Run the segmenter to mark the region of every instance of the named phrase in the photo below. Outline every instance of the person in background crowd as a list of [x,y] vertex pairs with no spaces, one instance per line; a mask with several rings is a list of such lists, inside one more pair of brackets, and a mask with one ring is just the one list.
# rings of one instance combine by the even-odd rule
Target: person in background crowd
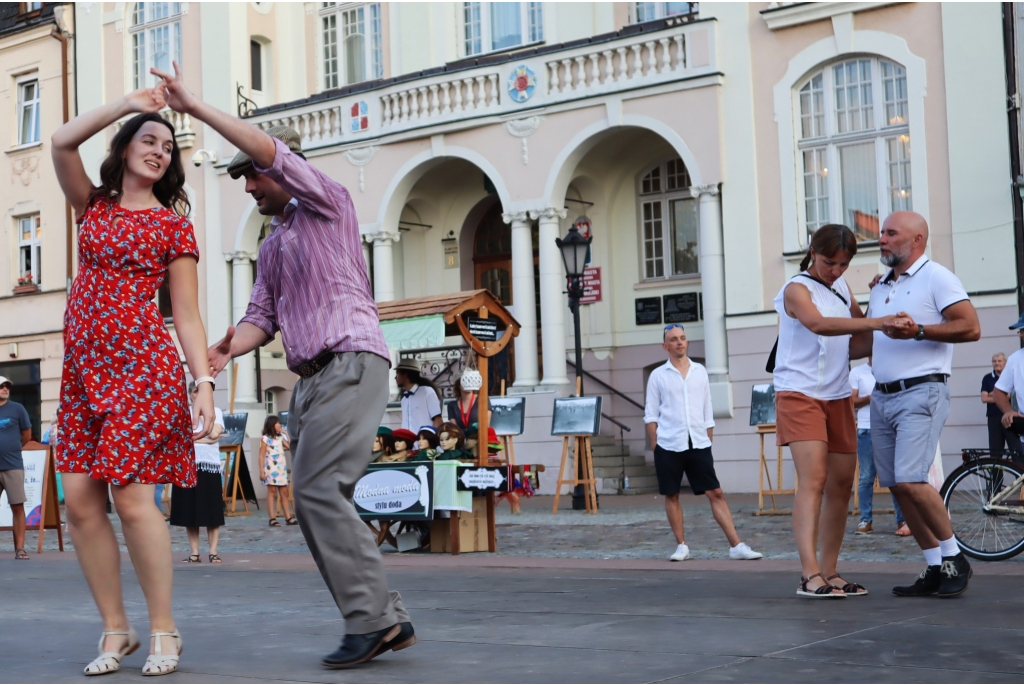
[[[208,375],[207,337],[198,307],[198,252],[192,226],[184,171],[173,125],[158,113],[166,107],[165,89],[158,87],[137,90],[72,119],[52,134],[50,150],[60,187],[78,219],[78,271],[67,297],[63,331],[64,352],[59,419],[62,434],[54,453],[56,470],[62,473],[68,521],[77,556],[104,623],[99,656],[84,668],[87,676],[119,671],[123,657],[140,646],[123,606],[119,544],[106,510],[108,488],[112,494],[128,550],[146,599],[150,622],[150,654],[141,672],[148,677],[175,672],[183,646],[172,611],[173,568],[170,531],[155,506],[154,484],[168,482],[180,487],[196,486],[193,439],[204,436],[214,426],[213,377]],[[99,133],[110,152],[99,167],[100,187],[94,186],[85,169],[78,148]],[[176,341],[171,339],[155,301],[160,285],[169,283]],[[182,352],[201,389],[190,417],[181,358]],[[202,418],[205,427],[196,437],[192,430]],[[123,123],[110,138],[111,125]]]
[[287,489],[289,483],[287,463],[284,451],[289,448],[289,437],[283,430],[278,417],[273,415],[266,417],[262,435],[259,459],[260,467],[260,479],[268,489],[267,499],[270,527],[281,526],[276,517],[277,510],[276,501],[280,502],[287,525],[297,525],[298,521],[290,512]]
[[890,214],[882,224],[879,242],[882,263],[891,268],[870,292],[869,313],[875,316],[906,318],[906,325],[887,325],[874,333],[873,350],[875,385],[871,403],[872,446],[880,485],[891,488],[928,564],[912,585],[894,587],[892,592],[898,596],[956,596],[966,591],[972,568],[955,540],[949,514],[938,491],[928,483],[928,474],[938,449],[939,437],[950,410],[950,391],[947,381],[952,368],[953,343],[976,341],[982,336],[977,314],[958,278],[952,272],[925,256],[929,231],[925,218],[914,212],[900,211]]
[[850,359],[870,355],[870,331],[882,329],[883,319],[866,319],[843,277],[857,251],[857,239],[849,227],[830,223],[816,230],[801,265],[801,273],[786,283],[773,301],[780,320],[774,381],[776,395],[777,445],[790,447],[799,483],[793,504],[792,527],[804,574],[796,595],[816,599],[867,595],[867,590],[858,583],[846,582],[836,569],[848,519],[848,508],[857,460],[857,432],[848,373]]
[[[222,410],[215,407],[215,425],[206,437],[195,440],[195,454],[197,474],[197,485],[193,488],[172,487],[170,525],[185,527],[190,548],[190,555],[185,561],[189,563],[200,563],[199,544],[200,527],[207,527],[210,563],[221,563],[217,550],[220,529],[225,523],[223,494],[221,477],[222,471],[218,441],[225,429]],[[198,391],[194,382],[190,382],[188,388],[190,401],[195,402]]]
[[707,494],[715,520],[725,534],[730,545],[729,558],[740,560],[754,560],[763,557],[739,539],[728,504],[716,476],[711,449],[714,425],[709,380],[704,366],[687,358],[688,341],[682,325],[672,324],[664,328],[663,347],[668,353],[668,361],[653,371],[648,381],[644,419],[649,442],[653,447],[660,494],[665,497],[666,513],[678,547],[670,557],[670,561],[683,561],[689,557],[689,547],[685,544],[683,514],[679,499],[684,474],[695,495]]
[[454,385],[455,401],[449,402],[447,407],[448,421],[453,423],[460,428],[467,440],[472,440],[469,450],[476,444],[478,425],[478,394],[483,382],[482,376],[478,370],[471,368],[466,368]]
[[15,552],[15,559],[28,561],[29,557],[25,549],[25,540],[26,520],[24,506],[26,499],[24,484],[25,475],[22,453],[22,447],[31,440],[31,423],[30,418],[24,406],[9,399],[13,384],[9,379],[0,375],[0,492],[6,492],[13,519],[13,532]]
[[299,377],[292,394],[288,420],[293,457],[296,512],[302,532],[318,568],[344,618],[345,635],[338,649],[320,660],[324,668],[349,668],[416,643],[415,631],[398,592],[389,591],[383,561],[374,536],[359,516],[353,501],[354,486],[365,472],[372,456],[366,448],[386,411],[390,355],[382,332],[362,252],[357,216],[349,191],[303,158],[299,133],[285,126],[273,127],[266,132],[195,98],[183,84],[179,65],[173,63],[174,75],[153,71],[163,82],[171,108],[208,125],[239,151],[226,168],[231,178],[245,177],[245,187],[262,215],[271,217],[272,231],[260,247],[256,280],[245,317],[210,349],[212,371],[219,374],[231,359],[257,349],[280,332],[286,343],[286,363]]
[[1003,413],[997,405],[993,391],[1007,363],[1007,357],[1003,352],[998,352],[991,358],[993,371],[985,375],[982,380],[981,391],[981,400],[986,406],[986,411],[988,427],[989,449],[991,456],[999,458],[1004,454],[1004,444],[1015,459],[1024,461],[1024,448],[1022,448],[1021,437],[1002,425]]
[[[849,376],[857,424],[858,458],[860,473],[858,488],[858,499],[861,518],[854,533],[864,535],[873,533],[873,519],[872,506],[876,476],[871,439],[870,422],[870,408],[871,396],[875,383],[871,370],[871,356],[867,362],[852,369]],[[892,499],[894,506],[897,529],[895,535],[899,537],[908,537],[911,533],[905,522],[898,502],[893,494]]]
[[415,433],[424,425],[432,425],[436,428],[440,427],[442,420],[441,416],[440,393],[433,383],[422,377],[419,367],[413,362],[403,360],[395,369],[396,382],[401,391],[402,427]]
[[[1020,440],[1018,429],[1010,430],[1016,421],[1019,425],[1024,416],[1012,405],[1015,400],[1018,408],[1024,406],[1024,349],[1020,349],[1010,355],[1006,362],[992,393],[994,402],[1001,413],[1001,426],[1006,429],[1010,434]],[[1008,328],[1016,331],[1021,339],[1024,340],[1024,314],[1018,321]]]

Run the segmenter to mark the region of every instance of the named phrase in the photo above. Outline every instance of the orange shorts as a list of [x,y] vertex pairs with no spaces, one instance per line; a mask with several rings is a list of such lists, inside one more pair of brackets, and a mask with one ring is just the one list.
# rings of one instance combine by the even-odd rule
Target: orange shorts
[[813,440],[827,442],[829,452],[857,454],[858,450],[856,421],[852,397],[834,400],[817,400],[798,392],[788,391],[780,391],[775,394],[777,445],[782,446],[795,442]]

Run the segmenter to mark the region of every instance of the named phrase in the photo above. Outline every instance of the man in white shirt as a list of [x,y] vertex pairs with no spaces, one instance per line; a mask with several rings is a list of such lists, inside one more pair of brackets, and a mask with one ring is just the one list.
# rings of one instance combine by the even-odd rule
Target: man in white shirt
[[929,226],[921,215],[906,210],[890,214],[882,225],[879,242],[882,263],[892,268],[871,290],[868,316],[887,318],[902,315],[903,325],[887,325],[873,335],[873,371],[876,381],[871,403],[872,444],[880,485],[890,488],[899,502],[907,522],[926,559],[927,567],[912,585],[892,588],[896,596],[956,596],[966,591],[972,568],[955,540],[949,516],[937,490],[928,483],[927,476],[937,450],[939,437],[950,410],[950,392],[946,381],[951,373],[953,344],[979,340],[981,332],[977,314],[957,276],[925,256]]
[[[1024,348],[1011,354],[997,380],[993,392],[993,397],[995,404],[1002,413],[1001,426],[1009,430],[1013,423],[1014,418],[1024,418],[1024,414],[1013,409],[1010,397],[1012,393],[1016,397],[1018,407],[1024,407]],[[1024,314],[1018,321],[1009,327],[1010,330],[1016,330],[1019,336],[1024,340]],[[1021,437],[1015,436],[1018,441]]]
[[[867,363],[854,367],[849,375],[853,403],[856,410],[859,473],[858,498],[861,519],[856,528],[855,534],[867,535],[873,533],[873,498],[876,475],[870,430],[871,396],[874,389],[875,379],[872,373],[871,358],[869,355]],[[906,537],[911,534],[904,520],[898,501],[893,495],[893,500],[897,525],[896,536]]]
[[695,495],[706,494],[711,504],[713,516],[729,539],[731,559],[758,559],[763,556],[741,542],[715,472],[711,450],[714,423],[708,376],[704,366],[687,358],[688,341],[683,327],[677,323],[665,327],[663,346],[669,357],[667,362],[653,371],[648,381],[644,418],[649,442],[653,448],[660,493],[664,496],[667,516],[677,542],[677,549],[669,558],[673,561],[682,561],[689,557],[689,549],[684,540],[684,520],[679,498],[684,473]]
[[442,425],[440,400],[436,389],[429,382],[422,378],[419,367],[415,363],[408,361],[402,361],[395,367],[396,382],[401,391],[402,421],[402,427],[417,434],[423,426],[433,426],[438,429]]

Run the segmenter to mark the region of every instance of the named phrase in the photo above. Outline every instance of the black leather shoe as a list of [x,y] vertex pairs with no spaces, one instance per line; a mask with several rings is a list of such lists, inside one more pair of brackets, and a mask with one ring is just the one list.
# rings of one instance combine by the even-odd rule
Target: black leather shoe
[[933,595],[938,592],[942,581],[942,576],[940,571],[941,567],[937,565],[933,566],[929,565],[921,573],[913,584],[908,586],[897,586],[892,589],[893,594],[897,596],[908,597],[917,597]]
[[375,656],[378,656],[389,650],[396,652],[414,645],[417,641],[413,627],[410,621],[398,624],[400,630],[399,634],[383,643]]
[[962,551],[955,556],[951,557],[943,557],[941,569],[941,584],[938,590],[938,596],[945,598],[957,596],[966,591],[969,580],[973,572],[967,559]]
[[333,669],[340,669],[352,667],[369,661],[379,654],[383,644],[399,635],[402,629],[397,624],[389,628],[365,634],[346,634],[337,650],[322,659],[322,666]]

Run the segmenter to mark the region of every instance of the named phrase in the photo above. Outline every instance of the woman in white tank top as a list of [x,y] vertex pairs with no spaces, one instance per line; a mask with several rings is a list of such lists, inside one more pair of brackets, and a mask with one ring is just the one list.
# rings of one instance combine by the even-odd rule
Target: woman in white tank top
[[773,301],[780,320],[774,376],[778,445],[789,445],[799,481],[793,508],[794,534],[804,574],[797,595],[815,598],[839,598],[868,594],[860,584],[846,582],[835,570],[846,527],[848,507],[857,459],[856,423],[848,378],[850,359],[869,356],[873,331],[882,329],[883,319],[866,319],[843,277],[857,249],[856,237],[848,227],[831,224],[816,230],[801,268],[803,272],[785,284]]

